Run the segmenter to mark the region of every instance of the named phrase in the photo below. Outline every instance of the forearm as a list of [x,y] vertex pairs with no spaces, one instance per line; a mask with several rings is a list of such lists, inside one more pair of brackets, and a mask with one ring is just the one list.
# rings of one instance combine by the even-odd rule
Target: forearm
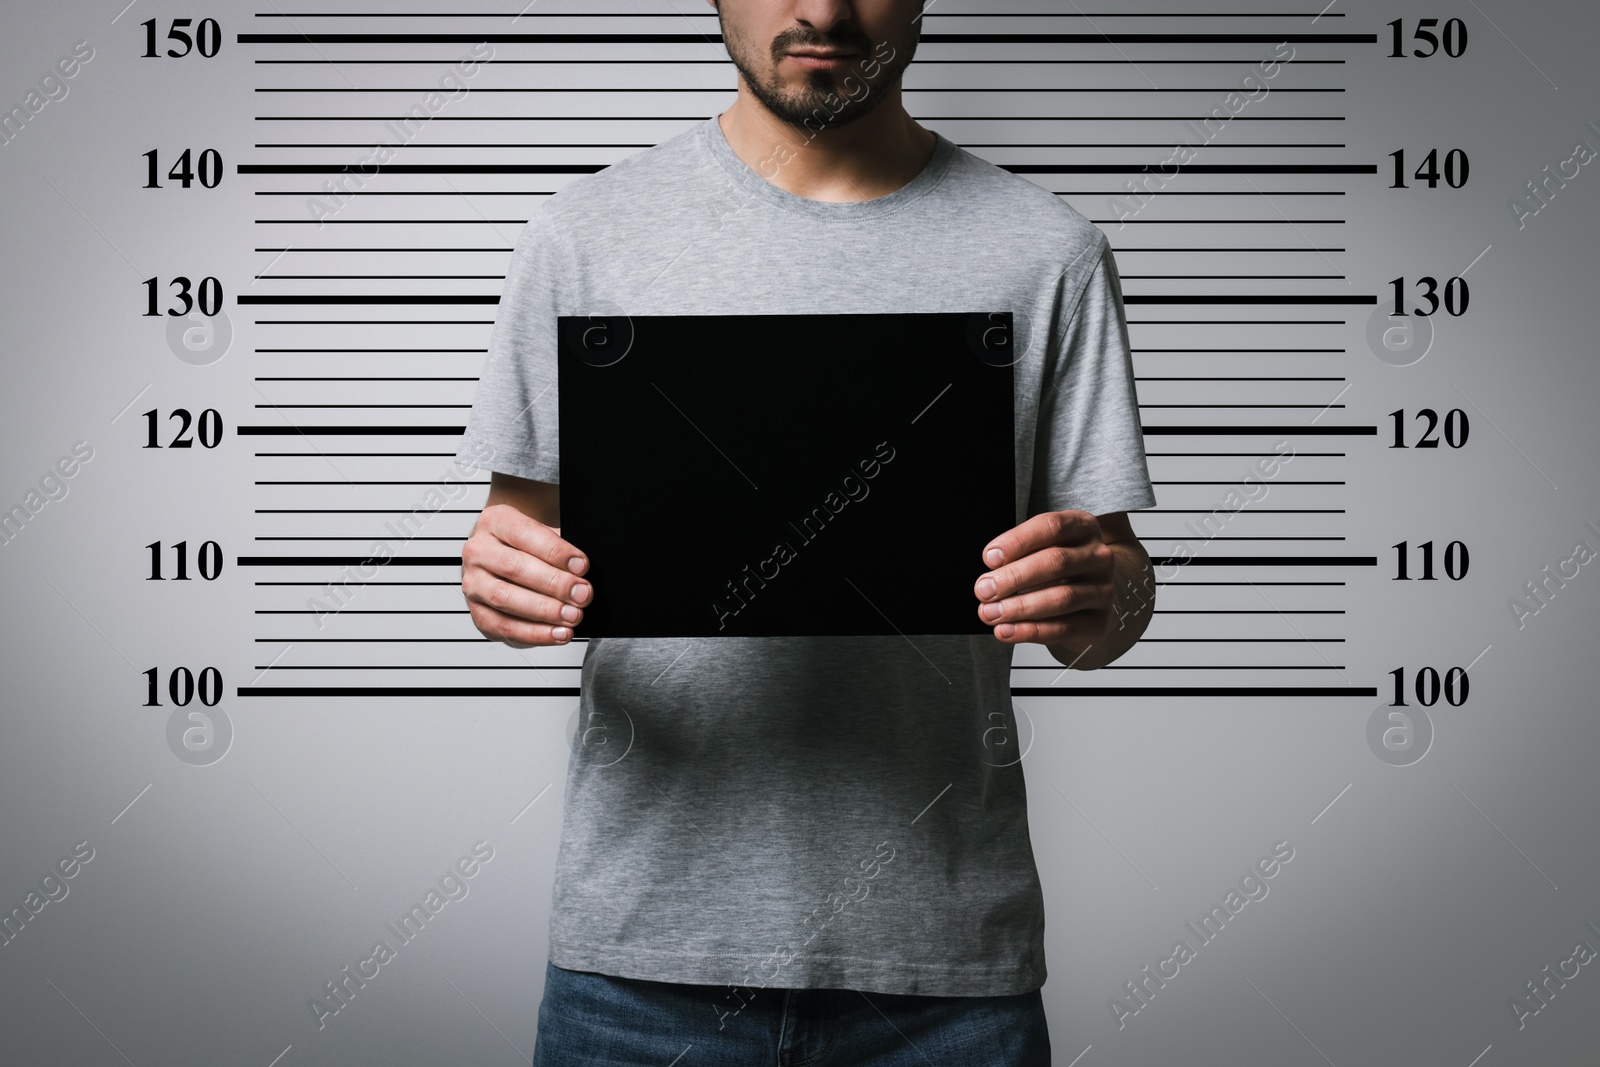
[[1151,620],[1155,599],[1154,570],[1147,553],[1138,541],[1109,543],[1115,557],[1113,568],[1114,593],[1109,627],[1104,636],[1079,653],[1059,645],[1046,645],[1057,661],[1079,670],[1094,670],[1118,659],[1139,640]]

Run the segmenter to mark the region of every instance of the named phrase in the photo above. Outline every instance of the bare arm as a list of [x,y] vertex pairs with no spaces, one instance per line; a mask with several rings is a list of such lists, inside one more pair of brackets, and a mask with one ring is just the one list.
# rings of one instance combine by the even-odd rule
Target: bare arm
[[485,508],[498,504],[509,504],[524,514],[558,530],[560,525],[559,485],[520,478],[497,472],[491,472],[491,481]]

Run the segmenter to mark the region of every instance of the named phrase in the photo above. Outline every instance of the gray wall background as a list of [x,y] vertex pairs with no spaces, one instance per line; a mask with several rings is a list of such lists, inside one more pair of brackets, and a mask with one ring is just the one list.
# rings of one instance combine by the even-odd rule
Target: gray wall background
[[[33,1064],[526,1062],[532,1051],[574,698],[251,698],[237,690],[259,685],[574,685],[581,647],[521,654],[498,646],[317,643],[321,636],[477,636],[465,615],[293,615],[311,589],[256,586],[257,580],[333,581],[337,567],[266,573],[235,565],[239,555],[356,551],[450,469],[448,439],[402,439],[431,457],[320,459],[304,440],[236,437],[233,427],[298,421],[459,422],[458,412],[272,410],[259,404],[471,402],[471,386],[258,384],[256,375],[477,374],[492,308],[399,308],[465,325],[379,329],[265,326],[256,319],[342,317],[323,309],[236,306],[237,292],[499,292],[500,282],[260,281],[276,246],[437,245],[502,248],[499,253],[288,257],[272,273],[499,273],[534,194],[566,178],[379,175],[371,190],[460,189],[464,198],[358,197],[341,219],[461,219],[453,225],[306,227],[303,198],[251,194],[308,187],[306,176],[238,176],[240,162],[357,160],[371,149],[258,150],[258,141],[377,142],[381,119],[281,123],[257,115],[399,115],[423,94],[257,94],[258,86],[432,87],[470,45],[251,45],[235,35],[288,29],[239,2],[187,9],[113,3],[5,6],[0,101],[8,111],[83,39],[95,55],[4,148],[5,444],[0,503],[18,503],[79,440],[94,453],[0,553],[6,595],[5,714],[0,719],[0,908],[9,912],[81,841],[94,855],[0,952],[0,1061]],[[1299,459],[1286,477],[1341,484],[1274,487],[1270,507],[1345,509],[1313,518],[1243,513],[1238,530],[1318,530],[1347,540],[1306,550],[1378,557],[1332,591],[1164,588],[1161,607],[1329,607],[1335,616],[1159,617],[1148,636],[1219,633],[1342,638],[1342,642],[1182,651],[1150,642],[1110,670],[1060,679],[1061,697],[1023,697],[1033,835],[1047,896],[1050,1024],[1059,1063],[1566,1065],[1593,1061],[1600,1032],[1600,975],[1590,963],[1520,1029],[1507,1001],[1585,942],[1600,950],[1595,639],[1600,571],[1584,565],[1520,629],[1507,601],[1584,543],[1597,551],[1595,251],[1600,172],[1588,164],[1521,228],[1507,201],[1583,142],[1600,146],[1591,6],[1495,0],[1431,7],[1344,0],[1314,23],[1320,2],[1205,5],[1254,18],[1134,18],[1152,8],[1110,0],[1091,9],[1016,1],[1005,20],[975,4],[939,4],[927,30],[1378,33],[1379,44],[1301,46],[1345,65],[1289,65],[1274,87],[1343,86],[1338,99],[1275,93],[1245,115],[1348,115],[1344,122],[1267,122],[1223,136],[1348,143],[1292,158],[1379,163],[1381,176],[1274,179],[1345,191],[1336,204],[1159,195],[1143,218],[1339,216],[1345,225],[1109,229],[1125,274],[1193,269],[1200,257],[1131,256],[1123,248],[1208,240],[1345,247],[1321,260],[1299,252],[1257,261],[1280,273],[1335,265],[1345,282],[1262,283],[1273,291],[1388,293],[1391,277],[1470,273],[1473,306],[1408,367],[1380,360],[1365,340],[1369,308],[1337,309],[1340,352],[1286,365],[1349,379],[1326,423],[1377,425],[1378,436],[1338,438],[1346,459]],[[717,113],[732,100],[732,66],[547,68],[498,61],[563,53],[505,44],[442,115]],[[937,57],[1116,56],[1106,45],[923,45],[907,80],[909,109],[962,144],[1095,135],[1170,143],[1179,131],[1146,123],[1024,126],[985,120],[1002,105],[963,86],[1144,85],[1136,68],[923,65]],[[397,162],[617,160],[632,149],[529,149],[502,156],[421,147],[466,139],[657,143],[692,121],[429,124]],[[1251,903],[1122,1029],[1106,1005],[1279,840],[1296,849],[1265,899]],[[495,855],[414,942],[321,1031],[307,1004],[480,839]],[[1434,734],[1425,758],[1397,767],[1368,744],[1368,719],[1390,699],[1389,670],[1471,665],[1469,700],[1425,709]],[[205,366],[180,360],[144,307],[146,277],[222,278],[232,348]],[[171,703],[145,708],[145,669],[210,666],[226,680],[213,718],[233,732],[224,758],[196,767],[168,735]],[[1142,65],[1159,84],[1215,87],[1180,99],[1207,110],[1272,46],[1122,45],[1135,61],[1208,55],[1240,61],[1203,68]],[[396,568],[352,597],[352,609],[459,610],[458,572]],[[1074,697],[1088,684],[1376,686],[1377,697]],[[228,170],[217,190],[144,190],[144,151],[217,147]],[[218,408],[230,430],[218,449],[144,450],[145,410]],[[1391,18],[1462,17],[1471,31],[1464,57],[1385,59]],[[1461,450],[1387,450],[1391,410],[1465,409],[1472,435]],[[142,20],[217,17],[224,45],[214,59],[144,60]],[[1387,153],[1403,146],[1414,167],[1429,146],[1469,151],[1472,175],[1463,189],[1390,191]],[[1392,582],[1394,542],[1468,542],[1471,568],[1464,581]],[[148,543],[220,541],[227,563],[218,581],[148,582]],[[552,12],[657,13],[651,29],[717,31],[697,4],[539,5],[516,29],[550,29]],[[305,28],[505,33],[516,9],[494,18],[305,19]],[[1010,113],[1157,114],[1149,96],[1005,97]],[[439,515],[408,554],[457,553],[485,490],[479,484]],[[710,88],[642,101],[614,92],[542,98],[476,91],[529,85]],[[1161,148],[1035,152],[974,148],[992,160],[1162,160]],[[1152,459],[1159,481],[1237,477],[1248,460]],[[1104,179],[1034,175],[1093,218],[1107,218]],[[331,345],[476,348],[481,353],[342,356],[256,350]],[[256,65],[260,59],[419,57],[411,67]],[[1225,486],[1157,486],[1160,507],[1211,507]],[[1221,355],[1203,365],[1216,374],[1269,374],[1261,358]],[[1182,515],[1134,515],[1141,536],[1174,536]],[[666,55],[662,47],[582,45],[568,56]],[[1135,326],[1135,345],[1180,344],[1186,329]],[[1219,292],[1214,283],[1129,283],[1127,292]],[[265,515],[257,509],[373,508],[367,515]],[[343,544],[258,541],[309,532],[360,538]],[[1148,411],[1146,423],[1246,417]],[[1211,660],[1285,670],[1167,670]],[[1176,358],[1141,356],[1141,374],[1175,374]],[[1200,162],[1284,158],[1210,148]],[[1277,399],[1256,384],[1205,395]],[[1023,648],[1018,668],[1050,666],[1043,649]],[[1317,408],[1260,416],[1309,426]],[[1290,398],[1329,401],[1338,386],[1313,385]],[[1016,684],[1048,684],[1055,670],[1019,670]],[[334,662],[376,664],[367,672],[305,670]],[[321,488],[255,485],[272,479],[327,480]],[[573,19],[570,27],[614,31],[619,20]],[[322,450],[362,450],[354,439],[317,439]],[[497,669],[397,672],[416,663]],[[306,458],[260,459],[253,452],[297,448]],[[1223,188],[1196,173],[1171,188]],[[1228,437],[1189,447],[1261,447]],[[344,478],[414,484],[350,488]]]

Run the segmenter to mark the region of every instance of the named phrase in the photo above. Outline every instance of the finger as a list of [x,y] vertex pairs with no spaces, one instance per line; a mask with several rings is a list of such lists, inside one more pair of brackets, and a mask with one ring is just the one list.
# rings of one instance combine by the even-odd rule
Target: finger
[[1056,544],[1077,544],[1100,539],[1099,524],[1094,515],[1086,511],[1069,510],[1040,513],[996,538],[986,546],[982,554],[983,561],[992,569],[1021,558],[1041,548]]
[[1083,583],[1066,585],[1057,585],[978,605],[980,619],[993,626],[1002,623],[1046,620],[1076,613],[1108,610],[1112,602],[1112,590],[1109,583]]
[[[1036,643],[1054,645],[1069,644],[1074,636],[1083,633],[1097,633],[1101,624],[1095,621],[1096,612],[1083,612],[1064,618],[1037,620],[1000,624],[995,631],[996,639],[1006,644]],[[1001,633],[1008,629],[1010,633]]]
[[465,591],[474,574],[480,571],[506,582],[565,601],[576,606],[587,606],[592,598],[592,584],[567,571],[557,568],[545,559],[502,542],[492,535],[475,534],[463,547],[463,586]]
[[582,609],[564,601],[497,578],[487,572],[479,571],[463,580],[463,593],[470,604],[481,604],[500,614],[528,621],[574,626],[584,617]]
[[988,601],[1059,583],[1077,576],[1109,582],[1115,558],[1113,550],[1102,542],[1086,545],[1050,545],[978,578],[973,589],[980,600]]
[[568,643],[572,636],[572,627],[565,625],[534,622],[509,615],[480,603],[474,602],[468,605],[471,617],[478,629],[491,639],[497,639],[514,648],[557,645]]
[[551,527],[535,520],[510,505],[500,504],[486,508],[481,514],[481,527],[512,547],[538,557],[559,570],[577,575],[583,575],[589,562],[583,552],[559,535],[559,527]]

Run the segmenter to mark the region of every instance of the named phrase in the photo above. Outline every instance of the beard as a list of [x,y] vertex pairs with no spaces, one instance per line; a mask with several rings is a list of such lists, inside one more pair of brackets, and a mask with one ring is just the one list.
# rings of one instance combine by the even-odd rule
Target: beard
[[[914,57],[920,34],[920,19],[914,21],[906,40],[886,42],[895,48],[890,61],[879,61],[874,76],[869,79],[861,70],[876,54],[873,44],[860,36],[830,40],[803,28],[782,34],[764,51],[736,33],[730,34],[719,6],[718,18],[727,52],[755,98],[770,112],[792,126],[803,128],[808,120],[829,129],[845,126],[871,112],[886,97],[886,88],[897,83]],[[798,80],[786,79],[779,71],[782,57],[790,48],[809,47],[855,51],[847,66],[838,70],[807,69]],[[853,78],[847,90],[844,83]]]

